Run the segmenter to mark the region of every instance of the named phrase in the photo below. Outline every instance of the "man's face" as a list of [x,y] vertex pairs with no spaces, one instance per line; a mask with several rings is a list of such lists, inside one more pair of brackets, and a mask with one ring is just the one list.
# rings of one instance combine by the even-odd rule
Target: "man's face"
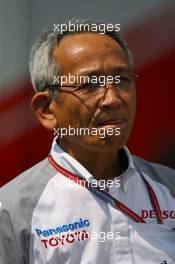
[[[79,136],[66,136],[60,140],[60,143],[64,142],[68,145],[74,145],[93,149],[97,151],[102,148],[111,149],[111,148],[120,149],[127,141],[131,131],[135,116],[136,104],[136,98],[134,85],[129,89],[125,91],[117,91],[112,83],[111,83],[104,94],[89,95],[83,94],[80,90],[76,92],[67,92],[63,90],[59,95],[59,100],[55,102],[51,106],[57,121],[58,127],[61,128],[70,126],[75,128],[79,127],[88,128],[106,129],[110,127],[114,129],[119,127],[121,133],[119,136],[113,135],[106,136],[105,138],[100,138],[99,135]],[[89,76],[93,75],[100,76],[114,76],[126,73],[131,72],[128,66],[128,61],[126,55],[123,50],[111,37],[95,33],[79,33],[66,36],[62,39],[57,47],[53,50],[53,56],[61,69],[61,75],[68,76],[69,74],[75,76]]]

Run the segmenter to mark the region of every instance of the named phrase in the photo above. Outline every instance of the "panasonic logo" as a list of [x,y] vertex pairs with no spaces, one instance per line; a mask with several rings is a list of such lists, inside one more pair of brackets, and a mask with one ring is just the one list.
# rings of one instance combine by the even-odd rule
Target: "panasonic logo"
[[59,234],[63,232],[66,232],[76,230],[76,229],[81,228],[88,227],[90,225],[90,221],[87,219],[83,219],[81,218],[77,221],[62,225],[63,226],[58,226],[55,228],[49,228],[44,230],[38,229],[40,228],[35,228],[36,233],[38,237],[47,237]]

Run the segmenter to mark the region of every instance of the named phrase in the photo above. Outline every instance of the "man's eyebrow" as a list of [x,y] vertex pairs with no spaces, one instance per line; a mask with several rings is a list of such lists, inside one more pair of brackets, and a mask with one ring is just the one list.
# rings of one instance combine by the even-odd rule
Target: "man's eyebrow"
[[117,73],[126,73],[131,72],[131,69],[127,66],[118,66],[120,67],[116,67],[115,69]]
[[[83,76],[89,76],[96,75],[94,76],[104,75],[104,73],[102,73],[101,69],[97,68],[93,68],[91,69],[79,71],[76,75]],[[110,72],[118,74],[123,73],[127,73],[131,72],[130,68],[127,66],[115,66],[110,68]]]
[[88,68],[88,70],[84,70],[84,69],[78,71],[76,75],[82,76],[86,76],[97,75],[95,74],[99,75],[101,71],[100,70],[99,68]]

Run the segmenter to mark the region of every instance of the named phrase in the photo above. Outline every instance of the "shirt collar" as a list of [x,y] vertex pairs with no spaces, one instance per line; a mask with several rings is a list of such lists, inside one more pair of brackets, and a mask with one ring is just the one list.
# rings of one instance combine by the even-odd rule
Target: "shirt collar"
[[133,158],[129,150],[125,145],[123,148],[123,149],[126,155],[128,162],[128,166],[126,170],[121,174],[118,177],[114,178],[120,180],[120,185],[121,189],[125,192],[127,192],[128,184],[129,184],[129,180],[135,175],[136,171],[134,163]]
[[53,140],[51,151],[50,153],[52,157],[57,164],[62,167],[66,170],[76,175],[77,176],[83,177],[84,179],[89,180],[93,177],[84,166],[79,163],[79,162],[66,152],[58,145],[56,141],[57,137]]
[[[90,181],[94,178],[86,168],[82,165],[75,159],[67,153],[58,145],[56,141],[57,137],[55,137],[53,141],[51,151],[50,153],[53,159],[58,165],[77,176],[83,177],[86,180]],[[130,177],[135,174],[135,168],[132,156],[130,152],[126,146],[124,146],[123,150],[127,157],[128,161],[128,167],[122,174],[115,178],[113,179],[120,179],[120,185],[124,192],[125,191],[126,191],[127,186],[129,177]]]

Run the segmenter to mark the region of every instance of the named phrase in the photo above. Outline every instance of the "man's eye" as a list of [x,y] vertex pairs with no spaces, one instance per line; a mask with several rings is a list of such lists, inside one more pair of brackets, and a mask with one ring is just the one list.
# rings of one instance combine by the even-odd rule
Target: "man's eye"
[[127,88],[131,86],[133,83],[133,78],[132,77],[124,76],[120,76],[120,81],[119,85],[118,83],[119,87],[123,88]]
[[82,87],[83,92],[87,93],[91,93],[97,91],[97,90],[99,86],[97,83],[93,83],[89,82],[89,83],[84,84]]

